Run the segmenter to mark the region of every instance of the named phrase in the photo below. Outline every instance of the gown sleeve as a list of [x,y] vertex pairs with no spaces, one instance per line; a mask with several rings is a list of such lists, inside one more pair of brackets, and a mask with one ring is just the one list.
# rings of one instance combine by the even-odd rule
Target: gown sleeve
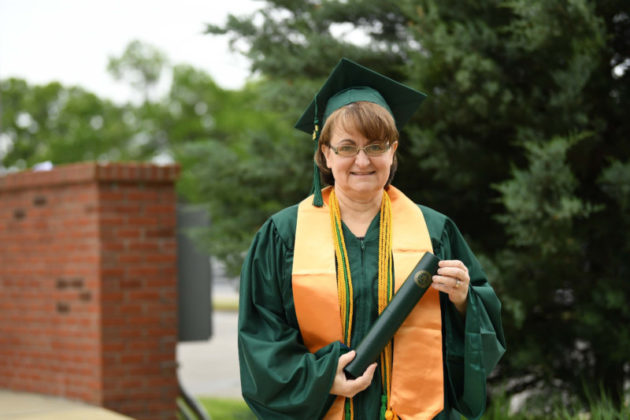
[[269,219],[255,236],[242,268],[240,286],[238,341],[240,375],[243,398],[259,419],[272,419],[321,418],[335,399],[329,393],[336,371],[338,359],[342,352],[340,342],[332,343],[313,354],[303,344],[295,316],[291,287],[291,277],[293,254],[281,237],[272,219]]
[[445,384],[448,404],[467,418],[479,418],[485,410],[487,377],[495,366],[505,351],[506,345],[500,316],[501,304],[489,283],[479,263],[456,226],[450,219],[446,219],[443,232],[436,252],[441,259],[459,259],[469,268],[470,284],[467,307],[465,318],[458,312],[445,294],[441,294],[443,312],[445,368]]

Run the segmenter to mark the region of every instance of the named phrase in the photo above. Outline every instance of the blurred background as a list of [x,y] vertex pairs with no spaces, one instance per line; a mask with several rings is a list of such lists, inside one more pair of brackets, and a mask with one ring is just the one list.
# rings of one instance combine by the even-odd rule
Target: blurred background
[[176,189],[180,201],[201,206],[209,214],[210,224],[192,233],[196,244],[221,267],[226,294],[239,290],[236,275],[253,234],[268,216],[309,194],[312,152],[310,137],[291,128],[334,65],[344,56],[427,93],[428,98],[401,134],[398,172],[393,183],[416,201],[449,215],[459,226],[484,267],[502,302],[508,351],[489,379],[488,418],[628,418],[630,383],[630,240],[630,117],[630,3],[626,0],[512,0],[440,1],[422,0],[196,1],[106,2],[0,0],[0,173],[23,171],[45,161],[52,166],[83,161],[112,162],[138,161],[182,165]]

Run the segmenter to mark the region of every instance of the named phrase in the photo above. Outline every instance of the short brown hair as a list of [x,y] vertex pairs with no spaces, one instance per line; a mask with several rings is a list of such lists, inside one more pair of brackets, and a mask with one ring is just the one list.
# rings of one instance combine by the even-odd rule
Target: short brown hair
[[[344,106],[336,110],[328,117],[320,134],[318,149],[315,153],[314,159],[319,169],[322,181],[328,185],[334,185],[334,178],[331,171],[327,166],[325,157],[322,150],[323,145],[329,146],[334,128],[339,124],[347,131],[354,129],[371,141],[380,141],[392,144],[399,140],[399,134],[393,117],[386,109],[379,105],[371,102],[359,101]],[[397,168],[397,157],[395,153],[394,156],[389,177],[385,186],[386,189],[392,181]]]

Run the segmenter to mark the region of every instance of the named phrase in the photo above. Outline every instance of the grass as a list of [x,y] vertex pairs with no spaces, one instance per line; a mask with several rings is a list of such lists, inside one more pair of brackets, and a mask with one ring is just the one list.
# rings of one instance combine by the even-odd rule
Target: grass
[[212,307],[214,311],[231,311],[235,312],[238,311],[238,303],[237,301],[229,300],[214,300],[212,304]]
[[598,399],[592,398],[589,399],[590,404],[586,407],[581,406],[576,402],[562,403],[559,395],[553,394],[545,394],[547,403],[544,408],[536,405],[522,408],[520,412],[514,413],[510,413],[509,406],[509,399],[502,395],[498,395],[493,399],[492,403],[487,409],[482,418],[485,420],[502,420],[506,419],[515,420],[546,420],[550,419],[567,420],[626,420],[630,419],[630,405],[628,400],[619,408],[615,407],[611,400],[602,394]]
[[255,420],[256,418],[244,401],[242,399],[226,398],[204,397],[198,399],[210,415],[212,420]]

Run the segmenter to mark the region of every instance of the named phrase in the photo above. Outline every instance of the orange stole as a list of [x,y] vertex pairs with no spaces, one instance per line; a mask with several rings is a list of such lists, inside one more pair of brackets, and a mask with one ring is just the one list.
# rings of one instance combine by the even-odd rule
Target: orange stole
[[[302,201],[298,208],[292,279],[294,303],[301,334],[307,348],[313,353],[334,341],[342,341],[341,318],[338,299],[334,249],[328,203],[331,187],[321,190],[325,205],[320,208],[312,205],[312,196]],[[432,419],[443,409],[444,399],[441,320],[439,294],[434,288],[429,288],[419,303],[404,322],[394,337],[391,403],[393,410],[402,420]],[[391,185],[387,191],[391,201],[395,287],[396,292],[425,252],[432,252],[430,237],[423,215],[419,207],[397,189]],[[344,397],[338,397],[326,415],[326,419],[342,419]]]

